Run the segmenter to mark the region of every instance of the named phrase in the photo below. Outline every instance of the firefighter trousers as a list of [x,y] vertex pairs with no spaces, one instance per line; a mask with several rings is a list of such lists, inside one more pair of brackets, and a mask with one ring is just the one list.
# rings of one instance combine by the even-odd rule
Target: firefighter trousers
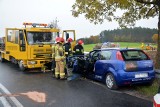
[[60,79],[64,79],[65,77],[64,66],[64,62],[62,61],[56,61],[56,66],[55,73],[55,77],[58,78],[60,77]]

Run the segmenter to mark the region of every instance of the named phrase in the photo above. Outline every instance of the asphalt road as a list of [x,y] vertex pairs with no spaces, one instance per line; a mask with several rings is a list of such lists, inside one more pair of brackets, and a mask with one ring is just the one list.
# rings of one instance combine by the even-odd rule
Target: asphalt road
[[[20,71],[19,70],[16,66],[16,65],[6,62],[4,63],[0,63],[0,83],[8,89],[12,94],[16,94],[18,96],[15,96],[21,104],[25,107],[152,107],[152,102],[138,98],[128,95],[122,92],[109,90],[103,85],[99,85],[90,81],[82,79],[71,81],[61,80],[57,80],[53,78],[52,78],[50,73],[24,73]],[[45,94],[45,102],[39,102],[25,95],[19,94],[20,93],[35,92],[33,91],[38,92]]]

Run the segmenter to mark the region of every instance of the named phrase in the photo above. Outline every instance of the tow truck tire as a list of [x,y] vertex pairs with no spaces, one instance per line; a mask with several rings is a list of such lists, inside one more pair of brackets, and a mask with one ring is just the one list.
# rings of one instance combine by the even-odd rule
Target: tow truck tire
[[22,71],[25,71],[26,68],[24,67],[23,62],[21,59],[18,64],[19,65],[19,69]]
[[108,73],[106,76],[106,78],[105,82],[108,89],[114,90],[118,89],[118,87],[116,83],[115,79],[112,73]]
[[4,62],[4,58],[2,58],[1,52],[0,54],[0,62],[4,63],[2,62]]

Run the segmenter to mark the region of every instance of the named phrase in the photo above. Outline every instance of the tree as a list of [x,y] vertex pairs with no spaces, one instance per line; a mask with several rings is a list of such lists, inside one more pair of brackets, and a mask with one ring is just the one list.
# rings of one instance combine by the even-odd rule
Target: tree
[[152,40],[157,43],[158,38],[158,34],[154,34],[152,37]]
[[[104,20],[106,20],[110,21],[115,20],[119,22],[120,27],[129,27],[134,26],[136,21],[142,19],[148,19],[151,17],[159,16],[158,17],[158,42],[156,58],[156,66],[154,66],[158,69],[160,69],[160,0],[76,0],[72,7],[72,14],[74,17],[78,17],[80,14],[84,14],[86,18],[87,19],[96,24],[99,23],[103,23]],[[120,11],[121,9],[122,15],[119,15],[116,13]]]

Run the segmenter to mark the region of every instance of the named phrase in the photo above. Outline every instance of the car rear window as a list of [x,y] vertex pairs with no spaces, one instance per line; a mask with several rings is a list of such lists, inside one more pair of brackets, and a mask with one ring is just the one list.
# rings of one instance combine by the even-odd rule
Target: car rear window
[[133,61],[138,60],[150,60],[150,59],[143,51],[139,50],[125,50],[121,51],[121,53],[123,57],[124,60],[127,61],[132,61],[135,60]]

